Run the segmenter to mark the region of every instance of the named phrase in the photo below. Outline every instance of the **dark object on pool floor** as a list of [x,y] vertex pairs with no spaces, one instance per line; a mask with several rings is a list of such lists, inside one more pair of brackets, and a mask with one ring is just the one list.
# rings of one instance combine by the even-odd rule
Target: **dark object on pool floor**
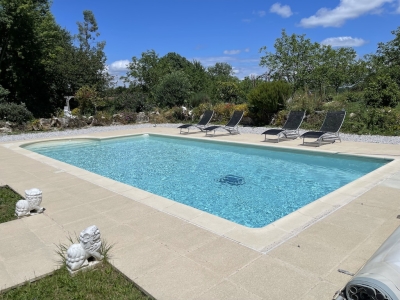
[[236,186],[245,184],[245,182],[244,178],[239,176],[233,175],[228,175],[221,177],[218,181],[221,183],[226,183],[231,185],[235,185]]

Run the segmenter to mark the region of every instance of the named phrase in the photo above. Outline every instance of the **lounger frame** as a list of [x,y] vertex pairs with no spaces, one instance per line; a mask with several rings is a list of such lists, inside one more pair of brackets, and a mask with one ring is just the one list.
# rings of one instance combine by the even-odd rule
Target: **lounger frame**
[[187,129],[187,132],[188,134],[191,127],[195,127],[201,131],[203,131],[209,123],[211,120],[214,114],[214,111],[208,110],[204,112],[202,117],[197,124],[184,124],[178,127],[179,129],[180,127],[180,134],[182,134],[182,129]]
[[299,129],[302,123],[305,116],[305,111],[291,111],[289,114],[287,119],[284,125],[281,129],[269,129],[263,132],[265,136],[265,137],[264,141],[271,140],[276,140],[274,139],[267,139],[267,135],[276,135],[278,144],[281,138],[288,139],[295,139],[299,137],[300,135]]
[[[316,144],[320,147],[322,143],[335,143],[338,139],[341,143],[341,139],[339,133],[345,119],[346,111],[341,111],[327,112],[323,123],[319,131],[308,131],[301,135],[303,138],[303,145],[308,144]],[[316,138],[316,140],[312,142],[306,142],[304,138]],[[334,124],[329,124],[332,123]]]
[[233,133],[240,134],[238,127],[239,124],[243,117],[244,113],[243,111],[235,111],[232,116],[228,123],[224,126],[216,125],[210,126],[206,128],[204,128],[205,133],[206,131],[206,136],[211,136],[211,134],[208,134],[208,132],[213,131],[214,133],[213,135],[215,135],[215,130],[219,128],[227,130],[230,134],[235,134]]

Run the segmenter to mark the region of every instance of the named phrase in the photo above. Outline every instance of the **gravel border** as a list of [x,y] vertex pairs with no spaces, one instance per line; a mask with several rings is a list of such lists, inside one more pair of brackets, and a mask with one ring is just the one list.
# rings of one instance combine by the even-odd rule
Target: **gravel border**
[[[99,132],[123,130],[142,128],[148,128],[156,126],[158,127],[177,128],[180,124],[159,124],[155,125],[150,123],[143,123],[145,124],[125,125],[101,126],[89,127],[78,129],[71,129],[59,131],[24,133],[22,134],[0,135],[0,142],[7,142],[27,140],[71,136],[82,135]],[[340,136],[344,141],[363,142],[369,143],[392,144],[400,144],[400,136],[390,136],[368,135],[358,135],[341,133]],[[267,127],[239,127],[239,131],[242,133],[257,134],[261,134]],[[304,130],[300,130],[301,133],[306,131]]]

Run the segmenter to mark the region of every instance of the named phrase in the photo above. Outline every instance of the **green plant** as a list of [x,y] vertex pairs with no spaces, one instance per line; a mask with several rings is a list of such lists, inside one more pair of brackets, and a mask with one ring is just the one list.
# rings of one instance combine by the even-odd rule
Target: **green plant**
[[220,122],[224,122],[230,119],[235,109],[235,105],[231,103],[219,103],[215,105],[214,106],[214,119],[215,119]]
[[85,114],[92,114],[96,112],[96,108],[98,104],[99,100],[98,101],[99,97],[95,88],[85,85],[78,90],[75,95],[75,99],[78,101],[79,105],[80,112],[84,115]]
[[197,107],[204,103],[208,103],[211,101],[209,96],[205,93],[204,92],[200,92],[200,93],[193,94],[190,99],[189,102],[190,107]]
[[400,101],[400,89],[396,82],[387,75],[381,75],[374,80],[369,83],[366,88],[364,93],[365,99],[368,105],[376,107],[386,107],[384,106],[395,107]]
[[290,85],[288,83],[281,81],[274,81],[272,82],[265,82],[261,83],[249,92],[248,97],[249,103],[252,107],[252,113],[256,116],[258,123],[268,124],[271,117],[275,113],[279,110],[285,108],[286,100],[289,98],[291,91]]
[[32,113],[26,108],[25,104],[20,104],[20,105],[13,103],[0,103],[0,119],[13,122],[20,124],[21,124],[28,121],[32,119],[33,117]]
[[15,208],[16,202],[24,198],[22,197],[7,186],[3,186],[1,187],[0,188],[0,223],[2,223],[17,219],[15,215]]

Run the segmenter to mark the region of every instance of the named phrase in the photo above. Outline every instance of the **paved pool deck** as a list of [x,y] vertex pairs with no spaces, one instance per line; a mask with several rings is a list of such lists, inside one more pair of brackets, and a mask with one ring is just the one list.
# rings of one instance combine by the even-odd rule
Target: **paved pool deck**
[[177,128],[146,128],[97,133],[78,137],[85,138],[102,138],[145,133],[164,134],[191,138],[245,143],[268,147],[277,147],[388,158],[395,159],[390,163],[274,223],[259,229],[250,229],[192,208],[23,149],[18,146],[32,141],[0,143],[0,185],[8,185],[23,196],[26,189],[36,187],[42,190],[45,213],[0,224],[0,291],[51,273],[57,266],[56,244],[67,243],[67,235],[74,235],[90,225],[97,225],[106,241],[115,244],[111,261],[114,266],[156,299],[269,299],[331,299],[337,290],[341,289],[351,277],[336,270],[342,269],[355,273],[400,224],[400,154],[400,145],[376,144],[345,142],[324,145],[318,148],[301,145],[300,139],[277,143],[263,142],[264,136],[252,134],[230,135],[217,131],[215,137],[207,137],[201,132],[180,135]]

